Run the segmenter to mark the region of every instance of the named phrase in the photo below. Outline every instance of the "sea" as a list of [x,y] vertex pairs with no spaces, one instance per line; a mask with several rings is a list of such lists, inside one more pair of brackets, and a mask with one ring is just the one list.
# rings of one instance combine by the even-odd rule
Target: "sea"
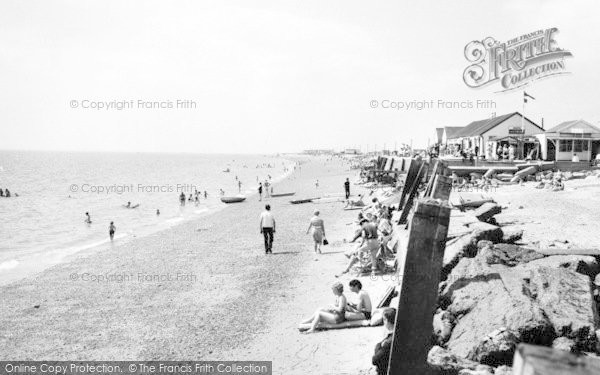
[[[115,243],[146,235],[225,208],[220,199],[223,193],[227,196],[249,196],[257,193],[258,182],[268,180],[274,183],[284,178],[294,170],[295,162],[278,155],[117,153],[16,151],[0,151],[0,189],[9,189],[11,198],[0,197],[0,285],[15,280],[31,271],[49,267],[82,250],[99,247],[110,242],[109,235],[110,221],[116,226]],[[180,203],[181,193],[185,194],[185,206]],[[86,223],[86,212],[90,215],[91,223]],[[125,208],[128,203],[137,208]]]

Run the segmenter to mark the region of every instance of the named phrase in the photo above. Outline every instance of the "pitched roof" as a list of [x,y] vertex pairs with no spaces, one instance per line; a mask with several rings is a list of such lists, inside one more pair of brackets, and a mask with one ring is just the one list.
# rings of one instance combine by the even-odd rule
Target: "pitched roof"
[[572,130],[576,130],[577,133],[581,132],[590,133],[600,133],[600,129],[599,128],[584,120],[573,120],[571,121],[566,121],[561,123],[554,127],[547,130],[546,133],[553,133],[566,132],[564,133],[572,132]]
[[458,133],[465,127],[462,126],[445,126],[444,129],[446,133],[446,138],[449,139],[455,138]]
[[[472,122],[461,130],[458,134],[455,134],[454,138],[477,136],[481,135],[495,127],[515,115],[522,115],[518,112],[514,112],[503,115],[476,121]],[[525,117],[525,119],[543,131],[543,129],[533,122]]]

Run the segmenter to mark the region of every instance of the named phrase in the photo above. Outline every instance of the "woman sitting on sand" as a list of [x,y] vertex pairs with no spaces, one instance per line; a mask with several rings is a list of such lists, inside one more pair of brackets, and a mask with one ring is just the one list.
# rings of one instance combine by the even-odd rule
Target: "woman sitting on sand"
[[312,234],[314,242],[314,249],[315,253],[321,253],[321,246],[325,237],[325,233],[324,222],[319,216],[320,212],[317,210],[314,211],[314,216],[311,218],[309,226],[306,233],[308,234],[312,227]]
[[308,319],[302,321],[302,324],[311,324],[311,328],[304,333],[311,333],[315,331],[319,323],[337,324],[342,323],[345,319],[345,315],[347,303],[347,299],[343,293],[343,284],[340,282],[335,282],[332,286],[333,294],[336,296],[335,305],[329,307],[324,309],[319,309]]

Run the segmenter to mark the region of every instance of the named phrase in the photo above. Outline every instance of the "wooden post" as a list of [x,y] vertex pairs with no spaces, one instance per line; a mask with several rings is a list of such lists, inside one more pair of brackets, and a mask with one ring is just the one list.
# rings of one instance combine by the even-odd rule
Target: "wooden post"
[[431,175],[429,178],[426,189],[424,195],[426,197],[430,196],[432,189],[434,181],[438,173],[439,164],[440,164],[439,160],[436,159]]
[[452,181],[451,177],[445,176],[440,174],[436,176],[432,189],[431,196],[433,199],[449,200],[450,193],[452,188]]
[[439,281],[448,229],[450,214],[450,208],[446,202],[439,203],[435,200],[425,198],[417,201],[409,230],[409,237],[404,270],[400,270],[398,275],[402,277],[401,292],[398,305],[388,372],[389,375],[402,375],[427,374],[431,371],[427,363],[427,355],[431,346],[432,322],[437,303]]
[[513,363],[513,375],[560,375],[566,374],[575,375],[585,375],[600,374],[600,360],[596,358],[585,356],[578,356],[570,352],[544,347],[524,344],[520,344],[515,352]]
[[398,208],[400,211],[404,206],[405,200],[408,194],[412,187],[415,178],[416,178],[422,164],[422,161],[418,161],[413,158],[410,162],[409,170],[408,170],[401,196]]
[[409,191],[408,199],[407,199],[406,203],[403,208],[398,222],[399,225],[406,223],[409,213],[413,206],[413,200],[417,195],[419,186],[423,177],[426,164],[422,163],[420,167]]

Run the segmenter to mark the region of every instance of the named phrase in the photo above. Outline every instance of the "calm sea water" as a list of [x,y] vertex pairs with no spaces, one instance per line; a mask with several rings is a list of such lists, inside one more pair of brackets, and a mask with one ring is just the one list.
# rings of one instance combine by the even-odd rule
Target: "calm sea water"
[[[9,189],[13,197],[0,199],[0,277],[26,262],[57,259],[85,248],[97,246],[108,242],[108,225],[113,220],[117,229],[115,239],[119,241],[155,231],[224,207],[220,200],[220,189],[224,190],[226,195],[255,194],[258,184],[257,180],[264,181],[270,175],[274,181],[282,178],[287,170],[293,170],[293,162],[277,156],[125,153],[79,153],[0,151],[0,188]],[[187,201],[191,193],[194,198],[196,189],[202,193],[198,203]],[[186,206],[180,206],[179,196],[182,191],[186,196]],[[140,206],[134,210],[122,206],[129,201]],[[92,221],[89,225],[85,223],[85,212],[89,212]],[[208,198],[204,199],[204,191],[208,192]],[[237,182],[242,181],[241,191]]]

